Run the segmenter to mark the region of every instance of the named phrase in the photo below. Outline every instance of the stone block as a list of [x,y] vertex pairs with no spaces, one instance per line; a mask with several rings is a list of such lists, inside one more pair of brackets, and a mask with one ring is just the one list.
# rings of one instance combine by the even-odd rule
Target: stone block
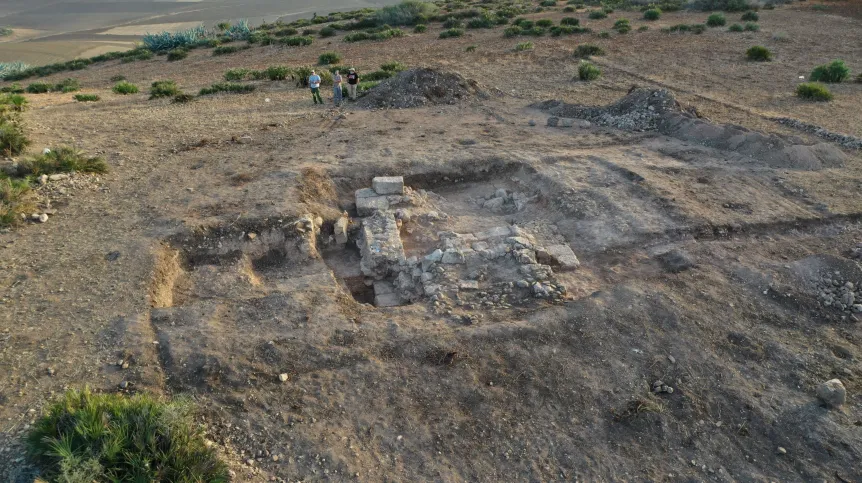
[[503,207],[506,200],[505,198],[493,198],[484,202],[483,207],[488,210],[495,212],[502,211]]
[[378,212],[363,220],[359,244],[361,256],[360,267],[363,274],[369,277],[380,279],[385,277],[396,271],[406,258],[398,227],[393,214]]
[[558,266],[563,270],[573,270],[579,267],[580,263],[573,251],[567,244],[560,244],[546,247],[544,251],[550,259],[553,264]]
[[394,176],[390,177],[377,177],[373,178],[372,183],[373,190],[380,195],[403,195],[404,191],[404,181],[402,176]]
[[444,264],[459,264],[464,263],[464,256],[462,252],[458,250],[454,249],[447,249],[443,254],[441,261]]
[[459,283],[459,288],[462,290],[479,290],[479,282],[476,280],[460,280]]
[[495,227],[475,234],[477,239],[482,241],[494,238],[508,237],[510,234],[510,227]]
[[386,196],[376,196],[372,197],[356,198],[357,214],[363,217],[372,215],[377,212],[389,210],[389,203]]
[[378,195],[373,189],[369,188],[363,188],[355,191],[355,199],[373,197],[377,197]]

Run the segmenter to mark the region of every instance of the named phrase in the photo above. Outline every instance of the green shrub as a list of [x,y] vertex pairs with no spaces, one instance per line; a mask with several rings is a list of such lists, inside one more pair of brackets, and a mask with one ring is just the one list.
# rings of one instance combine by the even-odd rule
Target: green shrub
[[[0,170],[0,227],[17,225],[21,220],[21,214],[29,214],[34,211],[35,205],[28,180],[18,180],[6,178]],[[2,134],[3,130],[2,125],[0,125],[0,139],[2,139]]]
[[549,31],[552,36],[557,37],[564,35],[587,33],[591,32],[591,29],[587,28],[580,27],[568,25],[558,26],[552,27]]
[[130,63],[132,62],[149,60],[153,58],[153,52],[149,50],[145,49],[136,49],[130,52],[137,52],[133,55],[128,55],[121,58],[121,63]]
[[655,21],[660,19],[662,13],[660,9],[656,8],[652,8],[645,11],[643,18],[649,21]]
[[68,146],[61,146],[18,163],[17,172],[18,176],[39,176],[43,174],[49,174],[71,172],[104,173],[109,169],[103,158],[97,157],[88,157],[83,152]]
[[54,86],[53,89],[55,91],[65,93],[69,93],[74,92],[80,89],[80,84],[78,80],[71,78],[67,78],[62,81]]
[[111,481],[154,481],[227,483],[230,479],[227,467],[207,444],[196,421],[190,403],[180,401],[164,403],[142,394],[128,397],[118,394],[93,394],[86,388],[82,391],[68,390],[63,398],[51,405],[26,436],[27,454],[40,470],[43,478],[52,481],[80,482]]
[[563,8],[563,12],[568,13],[576,12],[576,8],[572,6],[567,6]]
[[534,44],[531,42],[522,42],[520,43],[519,43],[515,46],[514,50],[519,52],[526,51],[530,51],[534,49]]
[[169,51],[167,55],[167,61],[176,61],[184,59],[188,56],[188,50],[184,48],[177,48]]
[[407,66],[400,62],[396,61],[391,61],[381,65],[381,70],[388,72],[396,73],[401,72],[407,69]]
[[237,81],[244,80],[249,73],[249,69],[241,68],[228,69],[230,70],[225,72],[223,76],[226,81]]
[[602,39],[610,38],[610,33],[606,31],[600,31],[598,35],[599,38],[604,38]]
[[417,24],[414,28],[414,32],[417,33],[423,33],[427,30],[427,26],[424,24]]
[[607,17],[607,14],[603,11],[598,10],[594,10],[594,11],[589,12],[588,17],[589,19],[600,20],[598,19],[603,19]]
[[346,42],[354,42],[366,40],[386,40],[391,38],[402,37],[405,33],[399,29],[394,29],[390,28],[372,32],[357,32],[347,35],[342,39]]
[[139,92],[139,90],[137,86],[133,84],[126,81],[121,81],[113,86],[112,91],[115,93],[123,95],[135,94]]
[[465,33],[463,29],[455,28],[451,28],[440,33],[439,38],[442,39],[457,37],[461,37]]
[[758,14],[754,11],[747,11],[741,16],[741,20],[747,22],[756,22],[760,19],[759,18]]
[[825,85],[814,83],[802,83],[797,86],[796,93],[797,96],[803,99],[824,102],[834,99],[832,94]]
[[263,72],[265,78],[271,81],[286,80],[291,74],[291,69],[286,66],[277,65],[279,66],[270,66],[266,68]]
[[727,29],[731,32],[742,32],[744,29],[742,25],[738,24],[733,24]]
[[293,46],[305,46],[313,44],[313,38],[309,36],[298,36],[296,37],[290,37],[282,38],[279,42],[284,45]]
[[628,19],[622,18],[617,20],[614,24],[612,28],[618,31],[618,33],[624,34],[629,32],[631,29],[631,27]]
[[0,97],[0,123],[6,122],[2,116],[5,109],[9,109],[15,112],[22,112],[26,110],[29,103],[24,96],[16,93],[8,93]]
[[553,21],[549,19],[541,19],[535,22],[536,26],[544,28],[548,28],[554,25]]
[[560,25],[563,25],[578,26],[580,22],[578,18],[572,17],[565,17],[560,20]]
[[79,102],[93,102],[101,100],[99,99],[101,98],[97,95],[93,94],[78,94],[74,96],[74,99]]
[[445,29],[460,28],[464,28],[464,22],[460,19],[453,17],[451,17],[442,23],[442,27]]
[[748,60],[753,61],[770,61],[772,58],[772,52],[765,47],[761,46],[754,46],[749,48],[746,52],[746,56]]
[[759,24],[750,22],[745,24],[744,29],[746,31],[759,31],[760,29]]
[[46,93],[50,92],[52,89],[52,85],[47,83],[43,83],[33,83],[28,85],[26,89],[27,93],[35,94]]
[[638,30],[640,32],[648,31],[649,29],[650,28],[646,25],[643,25],[639,27]]
[[225,55],[235,53],[249,48],[248,44],[243,46],[220,46],[215,48],[212,53],[213,56]]
[[724,15],[720,13],[716,13],[708,16],[706,23],[707,27],[718,27],[726,25],[726,19]]
[[465,52],[475,52],[477,48],[477,46],[475,45],[471,45],[465,48]]
[[334,36],[337,33],[335,29],[331,27],[325,27],[320,30],[319,34],[321,38],[326,38]]
[[536,36],[536,37],[544,35],[547,32],[546,29],[538,26],[536,26],[528,30],[521,32],[525,35]]
[[110,81],[116,83],[116,82],[125,81],[126,79],[126,77],[122,75],[115,75],[110,78]]
[[0,123],[0,151],[7,156],[16,156],[22,153],[30,144],[30,140],[25,136],[23,128],[19,122],[6,122]]
[[16,83],[11,84],[11,85],[0,88],[0,92],[5,93],[21,94],[25,92],[25,88]]
[[484,15],[471,19],[467,24],[467,28],[474,29],[487,28],[485,29],[493,28],[497,25],[496,20],[492,17],[488,15]]
[[836,59],[829,63],[818,66],[814,68],[810,76],[810,80],[814,82],[839,83],[850,77],[850,70],[846,65],[844,61]]
[[318,33],[318,31],[314,29],[304,29],[302,33],[302,36],[312,36]]
[[380,81],[361,81],[357,86],[357,93],[364,93],[380,84]]
[[202,96],[220,93],[249,93],[255,90],[255,86],[253,85],[235,83],[225,82],[213,84],[209,87],[203,88],[200,90],[199,95]]
[[507,27],[504,31],[504,37],[509,38],[517,36],[522,34],[522,30],[520,27],[516,26],[509,26],[511,27]]
[[374,12],[373,18],[377,25],[388,25],[392,26],[415,25],[434,15],[439,10],[437,6],[432,3],[413,0],[406,0],[399,4],[384,7]]
[[533,28],[535,24],[533,21],[523,18],[517,18],[511,23],[515,26],[517,26],[525,30],[527,30]]
[[585,81],[591,81],[596,79],[600,77],[601,73],[600,69],[593,64],[587,61],[581,61],[578,68],[578,76],[580,80]]
[[326,52],[319,55],[318,60],[318,65],[325,65],[336,64],[341,61],[341,57],[338,53],[334,52]]
[[704,33],[707,29],[707,25],[703,24],[694,24],[690,26],[690,31],[695,34],[700,34]]
[[394,76],[393,72],[382,70],[366,73],[362,77],[363,80],[370,81],[379,81],[387,79]]
[[544,0],[539,4],[543,7],[553,7],[557,5],[557,1],[555,0]]
[[150,91],[150,99],[169,97],[173,97],[181,93],[174,80],[164,80],[162,81],[157,81],[152,83]]

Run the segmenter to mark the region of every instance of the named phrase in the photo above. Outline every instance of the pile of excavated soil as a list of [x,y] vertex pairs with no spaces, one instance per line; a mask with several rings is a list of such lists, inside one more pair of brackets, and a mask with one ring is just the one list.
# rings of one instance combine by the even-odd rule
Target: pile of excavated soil
[[474,98],[484,98],[488,96],[480,90],[476,82],[466,79],[459,74],[450,72],[444,72],[429,68],[417,68],[402,72],[395,76],[382,82],[357,101],[357,105],[362,108],[410,108],[428,105],[453,104]]
[[620,100],[607,106],[586,106],[567,104],[560,101],[546,101],[533,106],[549,112],[553,116],[547,124],[554,126],[560,124],[559,118],[570,118],[585,119],[600,125],[631,131],[655,131],[681,140],[740,155],[749,163],[777,168],[811,170],[843,166],[848,156],[834,145],[826,143],[805,145],[801,139],[757,132],[736,125],[716,124],[697,117],[683,110],[670,91],[663,89],[635,89]]

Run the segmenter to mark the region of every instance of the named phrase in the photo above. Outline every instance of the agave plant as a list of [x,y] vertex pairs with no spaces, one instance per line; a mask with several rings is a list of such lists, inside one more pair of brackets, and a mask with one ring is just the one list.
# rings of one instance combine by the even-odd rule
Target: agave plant
[[207,37],[207,32],[203,24],[193,28],[173,33],[165,31],[155,34],[147,33],[142,40],[145,47],[153,52],[157,52],[169,50],[180,47],[190,47],[198,41]]
[[12,74],[28,69],[30,66],[22,62],[0,62],[0,79],[4,78],[8,75]]
[[223,35],[224,35],[234,40],[247,40],[251,34],[251,30],[247,19],[240,19],[235,23],[231,25],[226,29],[224,29]]

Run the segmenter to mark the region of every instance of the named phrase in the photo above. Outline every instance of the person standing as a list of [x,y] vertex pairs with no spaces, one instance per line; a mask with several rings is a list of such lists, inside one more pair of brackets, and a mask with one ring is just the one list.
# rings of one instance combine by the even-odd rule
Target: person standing
[[316,73],[313,69],[308,79],[308,83],[311,89],[313,100],[315,104],[323,104],[323,101],[320,95],[319,89],[321,81],[320,76],[316,74]]
[[356,96],[357,86],[359,82],[359,76],[353,68],[350,68],[347,78],[348,83],[348,87],[349,97],[350,101],[356,101]]
[[336,70],[333,75],[333,87],[334,103],[337,108],[342,102],[343,98],[342,83],[342,77],[339,70]]

